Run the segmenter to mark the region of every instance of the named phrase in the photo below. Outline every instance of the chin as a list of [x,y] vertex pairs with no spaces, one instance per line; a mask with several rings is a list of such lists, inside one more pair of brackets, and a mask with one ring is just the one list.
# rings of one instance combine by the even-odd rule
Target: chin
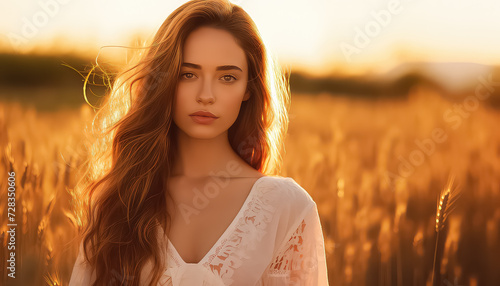
[[193,129],[184,131],[187,135],[188,136],[195,139],[212,139],[218,137],[223,132],[218,132],[217,130],[209,129],[208,128],[205,130],[193,130],[194,128]]

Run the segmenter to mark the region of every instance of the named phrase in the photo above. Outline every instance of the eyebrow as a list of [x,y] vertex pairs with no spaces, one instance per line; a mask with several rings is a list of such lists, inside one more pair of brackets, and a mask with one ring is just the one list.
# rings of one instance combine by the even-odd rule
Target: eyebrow
[[[233,65],[225,65],[221,66],[218,66],[216,67],[216,71],[223,70],[237,70],[242,71],[242,69],[237,66]],[[196,64],[185,62],[183,62],[181,66],[190,67],[196,69],[201,69],[201,66]]]

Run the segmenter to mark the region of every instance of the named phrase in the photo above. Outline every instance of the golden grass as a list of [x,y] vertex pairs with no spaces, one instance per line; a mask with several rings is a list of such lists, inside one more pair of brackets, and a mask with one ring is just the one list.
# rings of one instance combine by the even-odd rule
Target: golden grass
[[[442,99],[440,95],[423,88],[415,88],[406,100],[370,101],[344,97],[293,95],[290,127],[286,142],[285,166],[283,176],[292,177],[308,191],[317,203],[322,220],[331,285],[431,285],[435,245],[436,199],[446,187],[448,176],[452,173],[462,186],[462,195],[455,211],[448,217],[449,229],[443,248],[441,274],[443,285],[482,285],[499,283],[500,278],[493,267],[499,261],[500,211],[496,204],[500,194],[500,133],[495,131],[500,120],[499,113],[482,105],[463,120],[460,128],[452,129],[442,114],[455,104]],[[73,189],[79,177],[76,167],[84,162],[83,126],[93,113],[87,108],[44,114],[15,105],[0,104],[0,210],[2,214],[1,234],[3,249],[0,265],[2,280],[6,281],[7,173],[11,168],[15,169],[17,188],[16,203],[17,285],[67,285],[77,253],[78,247],[74,239],[79,228],[78,205]],[[436,128],[444,130],[448,140],[435,144],[435,151],[423,155],[425,160],[404,176],[398,176],[402,160],[408,160],[413,151],[419,150],[414,140],[428,139]]]

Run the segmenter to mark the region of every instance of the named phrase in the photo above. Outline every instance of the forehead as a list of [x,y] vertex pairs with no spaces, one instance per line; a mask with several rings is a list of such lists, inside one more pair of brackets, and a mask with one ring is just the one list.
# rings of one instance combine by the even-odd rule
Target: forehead
[[238,44],[233,36],[227,31],[210,27],[200,27],[189,34],[186,40],[183,50],[183,61],[200,65],[204,68],[215,69],[216,66],[225,65],[236,65],[242,68],[242,69],[247,68],[246,58],[243,50]]

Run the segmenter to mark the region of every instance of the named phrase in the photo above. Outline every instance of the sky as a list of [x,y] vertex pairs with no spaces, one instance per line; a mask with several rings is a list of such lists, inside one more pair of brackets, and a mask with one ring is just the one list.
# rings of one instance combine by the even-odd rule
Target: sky
[[[350,69],[379,70],[389,69],[402,61],[470,62],[500,65],[500,1],[494,0],[348,0],[235,0],[231,2],[241,6],[253,18],[266,44],[281,62],[293,68],[303,69],[313,73],[324,73]],[[0,1],[0,48],[9,51],[23,52],[35,50],[39,52],[68,51],[95,54],[99,47],[129,45],[131,36],[141,33],[151,37],[170,13],[186,0],[100,0],[35,0],[13,1]],[[105,51],[117,55],[121,53],[120,48],[112,48]]]

